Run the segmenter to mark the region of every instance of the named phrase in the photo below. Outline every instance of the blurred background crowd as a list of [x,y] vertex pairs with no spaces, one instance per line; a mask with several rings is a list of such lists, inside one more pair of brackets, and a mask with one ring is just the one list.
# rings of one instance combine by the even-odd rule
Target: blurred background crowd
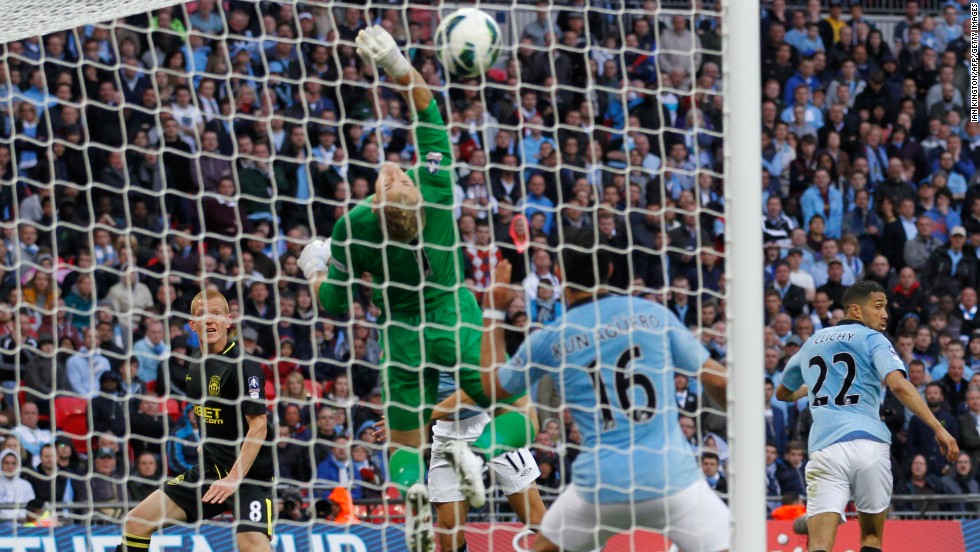
[[[18,455],[0,453],[0,503],[40,500],[82,504],[133,503],[196,460],[197,421],[182,399],[186,372],[201,354],[187,323],[190,298],[206,287],[225,293],[237,322],[231,336],[265,366],[268,396],[279,432],[279,471],[285,485],[316,482],[316,492],[288,495],[282,515],[303,517],[299,504],[332,495],[336,512],[378,513],[348,500],[376,498],[385,493],[385,460],[371,427],[382,416],[377,315],[365,277],[348,318],[323,317],[296,264],[299,251],[313,236],[327,236],[349,207],[372,193],[379,162],[417,163],[409,109],[354,53],[353,38],[367,24],[381,24],[395,36],[436,93],[456,153],[457,215],[468,286],[479,296],[499,260],[510,259],[525,292],[509,312],[508,348],[515,350],[529,332],[561,315],[560,284],[553,265],[564,229],[590,227],[606,238],[614,254],[613,288],[667,304],[720,362],[726,360],[725,319],[721,18],[713,4],[631,1],[618,13],[585,7],[585,0],[520,2],[497,16],[512,45],[485,78],[460,81],[445,74],[431,40],[439,14],[434,1],[392,2],[368,10],[309,2],[201,1],[8,43],[0,57],[0,366],[7,447]],[[770,398],[785,362],[814,331],[839,321],[842,290],[859,278],[877,279],[890,293],[890,337],[931,407],[955,429],[965,456],[953,466],[943,461],[928,430],[888,396],[881,414],[894,433],[893,460],[897,494],[976,493],[980,442],[980,354],[977,283],[980,266],[980,124],[968,122],[969,1],[903,3],[895,13],[869,16],[856,4],[771,1],[762,11],[762,223],[765,240],[765,367],[768,495],[793,505],[806,493],[802,477],[810,419],[804,402],[787,405]],[[544,490],[557,491],[568,482],[581,439],[550,381],[534,389],[542,425],[534,449]],[[675,399],[686,415],[679,421],[715,490],[726,492],[726,419],[714,411],[694,380],[677,376]],[[124,508],[97,508],[104,519],[118,519]]]

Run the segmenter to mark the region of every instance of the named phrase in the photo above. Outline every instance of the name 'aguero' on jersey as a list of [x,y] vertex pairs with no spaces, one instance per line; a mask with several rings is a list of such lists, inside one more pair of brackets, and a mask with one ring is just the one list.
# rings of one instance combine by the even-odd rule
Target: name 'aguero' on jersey
[[891,434],[879,415],[882,391],[882,380],[893,371],[898,370],[907,375],[904,364],[884,335],[856,321],[846,320],[836,326],[822,329],[809,338],[797,354],[789,360],[783,372],[781,384],[793,392],[806,383],[813,421],[808,449],[811,453],[836,443],[859,439],[869,439],[885,443],[891,443]]
[[672,313],[661,305],[634,297],[608,296],[573,306],[562,319],[562,323],[549,325],[531,334],[515,355],[498,372],[501,383],[510,394],[518,394],[546,374],[550,374],[569,408],[583,438],[582,450],[573,464],[573,482],[582,497],[590,502],[611,503],[656,499],[676,493],[695,483],[701,476],[692,448],[686,441],[678,423],[678,410],[674,396],[673,378],[675,369],[693,376],[710,357],[705,349]]

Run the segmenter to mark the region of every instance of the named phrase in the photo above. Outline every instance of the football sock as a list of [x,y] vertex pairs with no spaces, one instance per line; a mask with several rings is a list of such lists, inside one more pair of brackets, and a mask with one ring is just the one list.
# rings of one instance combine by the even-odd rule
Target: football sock
[[535,437],[535,431],[526,415],[521,412],[507,412],[492,419],[491,423],[486,426],[481,434],[473,444],[474,448],[485,455],[485,459],[489,460],[504,453],[526,447]]
[[389,462],[391,474],[390,473],[391,481],[396,484],[399,491],[404,495],[412,485],[422,480],[422,464],[420,452],[417,448],[407,447],[403,447],[397,449],[390,457]]
[[862,546],[860,550],[860,552],[882,552],[882,550],[883,549],[874,547],[868,546]]
[[135,552],[148,550],[151,539],[150,537],[142,537],[123,532],[122,543],[116,547],[116,552]]

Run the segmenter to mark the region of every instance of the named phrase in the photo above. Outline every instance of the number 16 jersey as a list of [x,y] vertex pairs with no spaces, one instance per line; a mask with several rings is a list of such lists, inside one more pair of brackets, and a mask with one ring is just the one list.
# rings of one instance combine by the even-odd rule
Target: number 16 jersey
[[836,326],[822,329],[809,338],[797,354],[788,361],[783,373],[781,384],[794,392],[806,383],[813,422],[809,438],[808,451],[812,453],[836,443],[860,439],[868,439],[886,443],[891,443],[891,434],[886,425],[880,420],[879,411],[882,395],[882,380],[895,369],[906,373],[905,366],[885,336],[857,321],[845,320]]
[[548,373],[560,391],[582,436],[581,450],[572,466],[572,480],[581,497],[592,503],[617,503],[657,499],[680,492],[702,478],[691,444],[686,441],[679,426],[673,379],[675,370],[693,377],[709,357],[707,352],[671,312],[659,304],[633,297],[606,296],[597,300],[574,304],[558,323],[548,325],[530,335],[516,354],[498,372],[501,383],[510,394],[517,394]]

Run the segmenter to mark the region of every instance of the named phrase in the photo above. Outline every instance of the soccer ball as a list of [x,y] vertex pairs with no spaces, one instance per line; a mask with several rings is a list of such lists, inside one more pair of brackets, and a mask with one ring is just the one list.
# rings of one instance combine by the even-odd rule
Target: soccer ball
[[463,77],[473,77],[485,72],[493,66],[500,52],[501,40],[501,32],[496,22],[486,13],[474,8],[464,8],[453,13],[443,19],[436,31],[435,44],[443,64],[450,73]]

